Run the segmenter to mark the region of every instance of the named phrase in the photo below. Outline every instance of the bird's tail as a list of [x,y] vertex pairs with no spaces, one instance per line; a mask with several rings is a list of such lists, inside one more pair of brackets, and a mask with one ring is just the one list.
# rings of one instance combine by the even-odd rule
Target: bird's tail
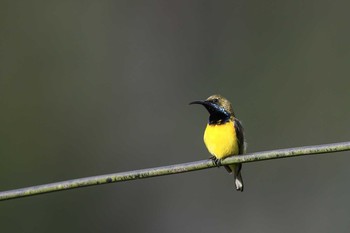
[[244,187],[243,182],[242,176],[241,173],[242,164],[238,163],[240,164],[236,164],[225,166],[225,167],[228,172],[233,173],[235,182],[235,186],[237,191],[241,191],[242,192]]

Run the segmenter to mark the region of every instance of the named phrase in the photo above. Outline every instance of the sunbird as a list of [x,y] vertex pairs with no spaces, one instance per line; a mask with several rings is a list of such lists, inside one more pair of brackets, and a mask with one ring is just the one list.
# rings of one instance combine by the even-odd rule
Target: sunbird
[[[225,98],[220,95],[213,95],[204,100],[191,102],[190,104],[199,104],[204,106],[210,114],[209,119],[204,134],[204,142],[209,152],[212,156],[211,158],[217,166],[221,165],[221,160],[229,156],[245,154],[246,146],[242,124],[235,116],[231,103]],[[242,164],[227,165],[224,166],[229,173],[233,173],[235,181],[235,186],[237,191],[243,191],[243,181],[241,173]]]

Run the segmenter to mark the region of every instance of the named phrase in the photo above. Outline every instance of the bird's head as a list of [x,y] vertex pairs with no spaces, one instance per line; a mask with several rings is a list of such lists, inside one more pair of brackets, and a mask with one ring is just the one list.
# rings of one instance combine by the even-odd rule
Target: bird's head
[[214,124],[221,124],[226,122],[234,117],[234,114],[233,109],[230,102],[225,98],[220,95],[213,95],[204,100],[191,102],[190,104],[200,104],[204,106],[206,108],[210,115],[209,119],[209,123]]

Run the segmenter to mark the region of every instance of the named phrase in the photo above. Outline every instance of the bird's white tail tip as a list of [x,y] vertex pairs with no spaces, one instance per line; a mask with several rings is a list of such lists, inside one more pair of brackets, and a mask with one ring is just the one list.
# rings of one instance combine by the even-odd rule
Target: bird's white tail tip
[[237,177],[236,179],[235,177],[235,183],[236,189],[237,191],[241,191],[242,193],[243,189],[243,184],[242,180]]

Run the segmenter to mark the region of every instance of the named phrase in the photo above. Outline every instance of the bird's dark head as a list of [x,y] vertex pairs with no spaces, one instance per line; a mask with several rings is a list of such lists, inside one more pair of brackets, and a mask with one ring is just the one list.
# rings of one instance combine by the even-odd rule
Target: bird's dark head
[[190,104],[200,104],[204,106],[208,111],[210,115],[209,119],[209,123],[212,124],[220,124],[224,123],[228,121],[234,117],[234,113],[230,102],[225,98],[220,95],[213,95],[204,100],[191,102]]

